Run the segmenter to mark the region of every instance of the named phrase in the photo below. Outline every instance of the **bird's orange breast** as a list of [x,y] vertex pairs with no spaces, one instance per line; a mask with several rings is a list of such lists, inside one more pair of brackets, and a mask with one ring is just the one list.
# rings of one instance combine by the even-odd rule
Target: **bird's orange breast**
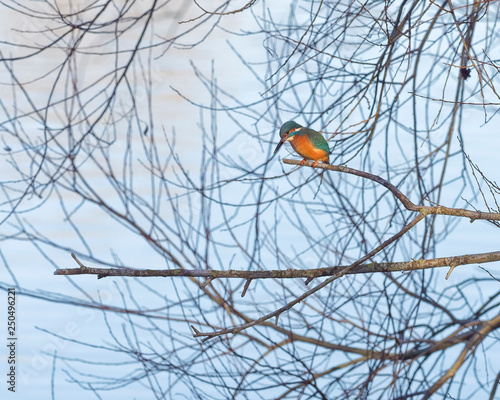
[[301,136],[297,134],[298,135],[294,135],[290,142],[295,151],[300,155],[306,159],[315,161],[319,161],[328,162],[329,158],[326,151],[315,147],[306,135]]

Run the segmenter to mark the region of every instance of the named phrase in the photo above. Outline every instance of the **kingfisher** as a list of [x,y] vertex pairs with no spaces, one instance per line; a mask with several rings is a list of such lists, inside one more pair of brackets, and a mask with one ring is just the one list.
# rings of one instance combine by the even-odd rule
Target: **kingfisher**
[[312,166],[314,168],[319,161],[329,164],[329,158],[330,150],[327,142],[321,133],[306,127],[304,127],[294,121],[287,121],[282,126],[280,130],[280,137],[281,139],[274,152],[275,154],[286,141],[290,142],[293,148],[298,154],[304,158],[301,163],[301,166],[307,160],[315,161]]

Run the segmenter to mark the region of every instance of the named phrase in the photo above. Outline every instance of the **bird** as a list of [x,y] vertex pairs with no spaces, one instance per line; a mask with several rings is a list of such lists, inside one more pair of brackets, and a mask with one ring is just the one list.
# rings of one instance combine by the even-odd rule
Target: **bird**
[[280,141],[275,149],[274,155],[286,141],[290,142],[293,148],[298,154],[304,158],[301,163],[301,166],[307,160],[315,161],[311,167],[315,167],[319,161],[329,164],[330,149],[327,142],[321,133],[306,127],[304,127],[294,121],[287,121],[282,125],[279,133],[280,135]]

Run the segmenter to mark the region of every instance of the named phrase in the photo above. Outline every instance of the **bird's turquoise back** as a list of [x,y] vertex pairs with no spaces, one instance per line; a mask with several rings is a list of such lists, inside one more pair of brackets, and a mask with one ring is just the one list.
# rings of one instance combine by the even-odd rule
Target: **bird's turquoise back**
[[305,127],[296,132],[300,136],[308,136],[310,140],[314,147],[318,148],[327,152],[328,156],[330,153],[330,149],[328,145],[328,143],[322,134],[316,131]]

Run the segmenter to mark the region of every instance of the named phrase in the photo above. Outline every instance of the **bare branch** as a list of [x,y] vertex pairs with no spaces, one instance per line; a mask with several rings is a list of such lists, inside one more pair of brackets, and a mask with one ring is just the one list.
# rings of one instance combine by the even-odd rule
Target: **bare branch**
[[198,270],[176,269],[159,270],[155,269],[103,268],[94,268],[85,266],[72,254],[73,258],[80,264],[80,268],[58,269],[53,274],[66,276],[75,275],[97,275],[98,279],[115,276],[130,277],[193,277],[206,278],[210,280],[226,278],[231,279],[237,278],[246,280],[243,296],[252,280],[257,279],[289,279],[306,278],[311,279],[336,275],[341,273],[343,275],[382,273],[411,271],[442,267],[454,267],[464,265],[488,263],[500,260],[500,251],[485,253],[416,260],[400,262],[365,263],[352,268],[348,266],[339,266],[310,269],[264,270],[259,271],[229,270]]
[[[410,201],[402,192],[389,182],[378,176],[344,166],[333,165],[321,163],[315,166],[315,168],[341,172],[358,176],[365,178],[380,184],[390,190],[393,195],[398,199],[407,210],[418,212],[425,212],[426,214],[443,215],[456,216],[461,217],[470,218],[472,222],[476,220],[491,220],[500,221],[500,213],[496,213],[466,210],[464,209],[450,208],[442,206],[433,206],[417,205]],[[312,167],[314,161],[301,161],[289,159],[283,159],[283,164],[300,165]]]

